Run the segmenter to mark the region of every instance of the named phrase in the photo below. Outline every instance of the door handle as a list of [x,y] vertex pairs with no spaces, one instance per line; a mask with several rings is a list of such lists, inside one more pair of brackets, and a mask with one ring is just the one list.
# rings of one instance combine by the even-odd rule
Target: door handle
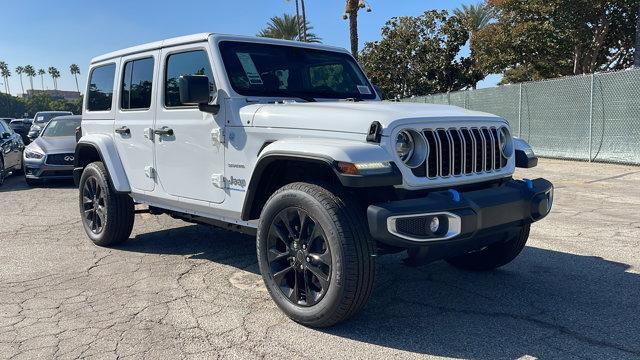
[[162,136],[166,135],[169,136],[173,136],[174,134],[174,130],[166,126],[163,126],[163,127],[159,129],[156,129],[152,132],[154,132],[154,134]]
[[131,132],[129,128],[125,126],[121,126],[123,127],[117,128],[115,130],[116,133],[124,135],[124,134],[129,135],[130,135]]

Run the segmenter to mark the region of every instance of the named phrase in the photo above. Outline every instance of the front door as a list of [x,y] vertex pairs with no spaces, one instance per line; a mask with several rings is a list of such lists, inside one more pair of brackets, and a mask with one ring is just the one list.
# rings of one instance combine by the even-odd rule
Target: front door
[[10,168],[20,164],[22,151],[21,150],[21,141],[18,140],[18,135],[13,132],[9,125],[2,121],[0,121],[0,135],[7,133],[11,136],[5,139],[0,139],[0,145],[5,168]]
[[117,100],[117,108],[114,126],[114,138],[122,163],[126,170],[131,187],[136,190],[153,191],[155,184],[155,176],[153,153],[154,145],[152,131],[155,114],[154,110],[157,90],[158,66],[159,49],[122,58],[120,79],[117,81],[119,98]]
[[201,111],[195,106],[186,106],[180,102],[178,85],[179,77],[183,75],[205,75],[209,78],[211,90],[215,92],[215,84],[209,55],[207,49],[207,43],[174,47],[162,50],[162,90],[158,97],[159,104],[156,115],[155,132],[156,161],[159,183],[167,193],[184,198],[217,203],[223,202],[225,198],[223,175],[224,175],[224,144],[220,143],[215,135],[224,125],[224,106],[216,116]]

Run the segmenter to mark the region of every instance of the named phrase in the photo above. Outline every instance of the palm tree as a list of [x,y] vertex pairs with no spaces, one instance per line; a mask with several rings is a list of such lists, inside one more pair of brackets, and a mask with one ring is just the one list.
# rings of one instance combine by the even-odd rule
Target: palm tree
[[[301,27],[300,26],[300,20],[299,22],[300,16],[299,1],[297,0],[295,0],[296,10],[296,21],[298,24],[297,28],[298,34],[298,39],[302,39],[303,37],[300,32]],[[285,0],[288,2],[291,0]]]
[[33,77],[37,76],[36,75],[36,72],[32,65],[26,65],[24,68],[24,73],[29,77],[30,85],[32,91],[32,93],[34,89],[33,84]]
[[[256,36],[298,41],[302,41],[300,24],[295,17],[284,13],[282,16],[278,16],[272,17],[266,27],[257,34]],[[318,36],[309,31],[314,28],[307,22],[306,27],[308,31],[307,34],[306,42],[311,42],[318,43],[322,41]]]
[[346,5],[345,12],[342,19],[349,19],[350,37],[351,51],[353,56],[357,59],[358,55],[358,37],[357,22],[358,10],[366,8],[366,12],[372,12],[371,7],[363,0],[346,0]]
[[70,71],[73,76],[74,76],[76,84],[77,90],[79,93],[79,89],[77,77],[80,73],[80,69],[78,65],[76,64],[71,64],[70,67]]
[[52,78],[54,86],[54,89],[57,90],[57,80],[60,76],[58,69],[52,66],[48,68],[48,72],[49,74]]
[[0,74],[4,80],[5,88],[7,95],[8,93],[9,95],[10,91],[8,80],[11,75],[11,73],[8,66],[5,61],[0,61]]
[[308,31],[305,6],[304,0],[300,0],[302,13],[302,30],[303,34],[302,38],[304,42],[307,42]]
[[469,32],[470,38],[477,32],[489,24],[495,17],[495,10],[489,3],[481,3],[480,4],[468,5],[463,4],[460,8],[454,10],[454,15],[460,19],[463,25],[467,30]]
[[17,66],[15,70],[17,74],[18,74],[20,78],[20,82],[22,90],[22,94],[24,94],[24,88],[22,79],[22,75],[24,71],[24,68],[21,66]]
[[41,82],[43,92],[45,90],[44,83],[44,76],[46,73],[44,69],[39,69],[37,72],[37,73],[41,78]]

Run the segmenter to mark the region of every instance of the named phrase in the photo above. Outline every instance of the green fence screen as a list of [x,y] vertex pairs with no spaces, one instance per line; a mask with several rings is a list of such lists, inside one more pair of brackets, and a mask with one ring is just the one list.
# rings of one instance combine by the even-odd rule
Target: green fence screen
[[597,161],[640,164],[640,69],[622,71],[516,84],[483,89],[462,91],[406,99],[402,101],[453,105],[465,108],[499,115],[508,121],[514,134],[528,141],[536,153],[542,156]]

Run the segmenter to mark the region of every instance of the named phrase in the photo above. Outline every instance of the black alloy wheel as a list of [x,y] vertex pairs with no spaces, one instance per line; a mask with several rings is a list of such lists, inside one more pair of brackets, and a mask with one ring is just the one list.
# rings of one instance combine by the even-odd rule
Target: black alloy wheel
[[100,234],[103,230],[107,221],[106,214],[106,205],[105,192],[104,190],[95,177],[89,177],[85,182],[82,191],[83,219],[88,229],[95,234]]
[[133,198],[127,193],[118,193],[114,191],[107,170],[102,162],[93,162],[86,166],[82,173],[79,184],[79,210],[82,220],[83,228],[93,243],[99,246],[113,246],[127,240],[131,233],[135,218]]
[[289,207],[280,211],[275,217],[270,225],[267,240],[267,253],[269,268],[275,282],[284,296],[295,305],[306,307],[316,305],[328,291],[331,280],[332,264],[330,247],[325,234],[319,223],[306,212],[303,208]]

